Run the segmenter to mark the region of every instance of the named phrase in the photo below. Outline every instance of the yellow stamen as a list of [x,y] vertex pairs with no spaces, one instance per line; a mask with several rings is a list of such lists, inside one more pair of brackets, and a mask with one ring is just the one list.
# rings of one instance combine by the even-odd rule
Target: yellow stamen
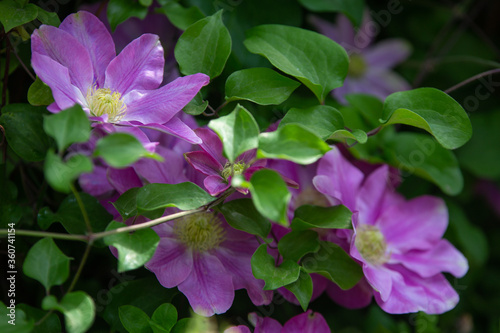
[[225,231],[221,224],[220,220],[214,213],[203,212],[184,217],[177,220],[174,225],[174,232],[178,240],[195,251],[202,253],[217,248],[225,239]]
[[108,88],[99,88],[93,87],[89,89],[86,98],[91,115],[98,117],[105,115],[108,115],[108,122],[114,123],[119,121],[125,116],[127,108],[125,104],[122,100],[120,92],[113,92]]
[[363,258],[370,263],[374,265],[381,265],[388,261],[390,254],[386,253],[387,247],[384,236],[383,235],[378,228],[372,225],[360,225],[356,230],[356,234],[355,245],[357,249]]

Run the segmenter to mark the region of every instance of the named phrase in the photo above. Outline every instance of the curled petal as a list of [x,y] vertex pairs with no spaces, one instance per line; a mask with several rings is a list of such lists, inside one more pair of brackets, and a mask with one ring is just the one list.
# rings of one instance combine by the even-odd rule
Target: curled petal
[[206,177],[204,181],[204,185],[206,188],[209,194],[213,196],[216,196],[221,193],[228,189],[230,186],[221,176],[217,175],[211,175],[207,177]]
[[198,151],[194,152],[190,152],[185,154],[186,159],[191,166],[198,171],[208,176],[212,175],[220,177],[220,174],[223,169],[223,166],[209,154],[203,151]]
[[281,332],[284,333],[330,333],[331,331],[326,321],[322,315],[316,311],[314,314],[312,310],[308,310],[308,311],[302,314],[296,316],[287,321],[284,326]]
[[223,148],[222,141],[216,133],[210,129],[206,128],[199,128],[195,130],[195,131],[202,141],[200,145],[201,148],[222,164],[225,164],[226,160],[223,156],[222,151],[223,153]]

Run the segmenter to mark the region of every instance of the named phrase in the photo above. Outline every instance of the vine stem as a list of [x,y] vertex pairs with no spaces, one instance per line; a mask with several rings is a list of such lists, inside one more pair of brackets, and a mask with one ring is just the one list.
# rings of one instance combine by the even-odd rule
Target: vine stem
[[74,288],[83,270],[83,268],[87,260],[90,253],[90,251],[92,247],[93,240],[90,240],[87,244],[85,251],[83,255],[79,266],[72,281],[70,286],[66,292],[65,294],[69,294]]
[[480,73],[461,82],[444,91],[448,94],[452,92],[465,85],[476,80],[486,76],[491,75],[498,73],[500,73],[500,68],[496,68],[498,69],[495,69]]
[[86,210],[82,200],[81,197],[76,189],[73,184],[70,184],[71,191],[72,191],[77,201],[79,207],[83,216],[86,226],[88,233],[91,234],[93,233],[92,230],[91,224],[89,219],[88,214]]

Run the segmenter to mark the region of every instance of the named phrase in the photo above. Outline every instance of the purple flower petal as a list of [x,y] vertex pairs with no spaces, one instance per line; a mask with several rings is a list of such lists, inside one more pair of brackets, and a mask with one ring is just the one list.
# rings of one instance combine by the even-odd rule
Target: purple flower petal
[[193,269],[191,273],[184,282],[178,285],[178,289],[187,297],[191,306],[196,313],[207,317],[216,314],[220,314],[225,312],[231,307],[234,297],[234,289],[231,277],[217,257],[207,253],[201,254],[193,253]]
[[55,103],[51,104],[50,112],[54,112],[69,108],[78,103],[82,105],[86,104],[84,95],[82,94],[81,90],[72,84],[69,72],[67,68],[47,56],[34,52],[32,55],[32,65],[37,75],[45,83],[51,88]]
[[446,206],[442,199],[436,197],[426,196],[422,196],[391,207],[385,210],[384,214],[377,220],[377,225],[384,236],[388,247],[388,251],[394,253],[403,253],[409,250],[420,250],[430,249],[435,246],[441,239],[448,225],[448,214]]
[[157,161],[152,159],[141,159],[134,164],[134,169],[137,173],[139,175],[150,183],[155,183],[176,184],[188,181],[184,173],[184,168],[185,162],[181,155],[176,152],[175,151],[158,146],[155,151],[164,158],[164,162]]
[[202,142],[200,145],[201,148],[222,164],[224,164],[228,160],[223,157],[222,151],[223,153],[223,148],[222,141],[216,133],[210,129],[206,128],[199,128],[195,130],[197,136],[201,138]]
[[308,310],[308,311],[302,314],[296,316],[287,321],[284,326],[281,332],[284,333],[330,333],[331,331],[326,321],[322,315],[317,312],[313,313],[312,310]]
[[82,174],[79,178],[79,184],[85,192],[97,197],[107,194],[114,191],[114,189],[108,181],[107,176],[107,168],[100,166],[95,166],[92,173],[88,173]]
[[184,154],[185,157],[189,164],[198,171],[208,176],[212,175],[220,177],[220,174],[223,169],[223,166],[209,154],[204,151],[194,151],[196,152],[191,152]]
[[250,329],[246,326],[242,325],[238,325],[240,326],[231,327],[225,330],[224,329],[224,333],[251,333]]
[[190,249],[185,248],[183,245],[172,239],[168,238],[161,238],[158,246],[152,258],[145,266],[148,269],[154,273],[161,285],[167,288],[172,288],[181,284],[186,281],[190,275],[194,274],[193,254]]
[[204,181],[204,185],[210,195],[215,196],[216,196],[221,193],[228,189],[231,186],[220,176],[216,175],[213,175],[206,177]]
[[60,24],[59,29],[63,30],[75,37],[78,42],[83,45],[89,54],[93,66],[94,74],[98,87],[102,87],[104,83],[105,71],[108,65],[116,56],[115,45],[111,36],[105,25],[95,16],[85,11],[79,11],[78,13],[70,15]]
[[372,289],[363,277],[361,281],[352,288],[348,290],[343,290],[335,284],[330,282],[326,290],[326,291],[330,298],[338,304],[349,309],[357,309],[362,308],[368,306],[371,302],[373,293]]
[[[32,54],[38,53],[48,57],[57,62],[68,69],[69,76],[72,84],[80,90],[82,94],[86,95],[94,80],[93,73],[93,69],[89,53],[85,47],[78,42],[79,41],[67,32],[52,26],[42,25],[39,29],[35,30],[31,39],[31,44]],[[33,67],[36,73],[49,70],[34,63]],[[42,76],[39,75],[42,80]]]
[[465,275],[468,270],[468,263],[466,258],[451,244],[446,240],[442,240],[435,246],[427,251],[418,251],[418,250],[406,252],[405,254],[393,254],[391,257],[391,262],[400,263],[410,270],[425,278],[444,272],[448,272],[457,277],[461,277]]
[[340,152],[336,147],[333,147],[331,151],[325,154],[319,163],[317,173],[318,175],[313,180],[314,185],[319,192],[339,201],[341,203],[350,209],[355,211],[356,203],[356,195],[359,187],[364,177],[363,173],[344,158]]
[[113,187],[115,189],[121,194],[132,188],[137,187],[142,187],[143,185],[142,181],[141,181],[132,167],[128,167],[123,169],[108,168],[107,174],[107,178],[109,182]]
[[359,191],[355,209],[359,212],[358,218],[362,224],[369,224],[373,225],[380,214],[386,209],[388,204],[392,204],[392,202],[387,203],[387,194],[393,189],[388,186],[389,182],[389,166],[384,165],[372,172],[364,182]]
[[149,124],[153,123],[164,124],[174,117],[196,94],[205,85],[209,82],[209,77],[204,74],[195,74],[179,78],[165,86],[155,90],[134,90],[122,97],[127,107],[127,112],[122,121],[137,121],[143,124]]
[[151,124],[145,125],[152,128],[175,136],[188,142],[192,144],[200,144],[202,141],[191,128],[180,119],[176,116],[171,119],[163,125],[157,124]]
[[399,39],[388,39],[379,42],[371,47],[364,50],[363,54],[368,66],[372,66],[379,69],[383,68],[388,69],[393,67],[407,59],[411,52],[411,45],[407,42],[403,40]]
[[258,315],[256,314],[258,313],[249,313],[248,318],[249,320],[255,328],[254,333],[266,333],[281,332],[282,328],[282,325],[276,320],[272,318],[268,317],[262,317]]
[[312,15],[308,17],[308,21],[315,27],[317,31],[333,40],[339,44],[343,47],[349,52],[359,48],[354,46],[355,33],[354,29],[351,23],[348,18],[343,15],[338,15],[336,24],[334,24],[321,18],[317,16]]
[[401,275],[384,266],[375,267],[364,264],[363,267],[363,271],[367,281],[371,286],[374,290],[380,294],[380,300],[386,301],[390,297],[391,293],[394,289],[393,285],[393,281],[398,281],[404,279]]
[[235,290],[242,289],[246,289],[251,300],[257,306],[268,304],[272,301],[273,291],[263,291],[264,281],[253,277],[250,260],[258,245],[255,238],[250,238],[244,242],[231,240],[234,246],[230,248],[224,246],[224,243],[220,245],[215,254],[232,278],[233,284]]
[[158,88],[163,79],[164,58],[163,53],[163,49],[157,35],[149,34],[145,34],[128,44],[118,56],[111,61],[107,67],[105,73],[105,87],[119,92],[124,96],[129,92],[135,90],[149,90]]

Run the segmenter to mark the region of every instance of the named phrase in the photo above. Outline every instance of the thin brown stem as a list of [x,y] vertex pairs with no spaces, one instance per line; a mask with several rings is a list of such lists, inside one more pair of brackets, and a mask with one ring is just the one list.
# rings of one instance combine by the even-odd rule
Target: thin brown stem
[[449,94],[449,93],[454,91],[469,83],[486,76],[491,75],[498,73],[500,73],[500,67],[496,69],[491,70],[481,73],[480,73],[461,82],[445,90],[445,93]]

